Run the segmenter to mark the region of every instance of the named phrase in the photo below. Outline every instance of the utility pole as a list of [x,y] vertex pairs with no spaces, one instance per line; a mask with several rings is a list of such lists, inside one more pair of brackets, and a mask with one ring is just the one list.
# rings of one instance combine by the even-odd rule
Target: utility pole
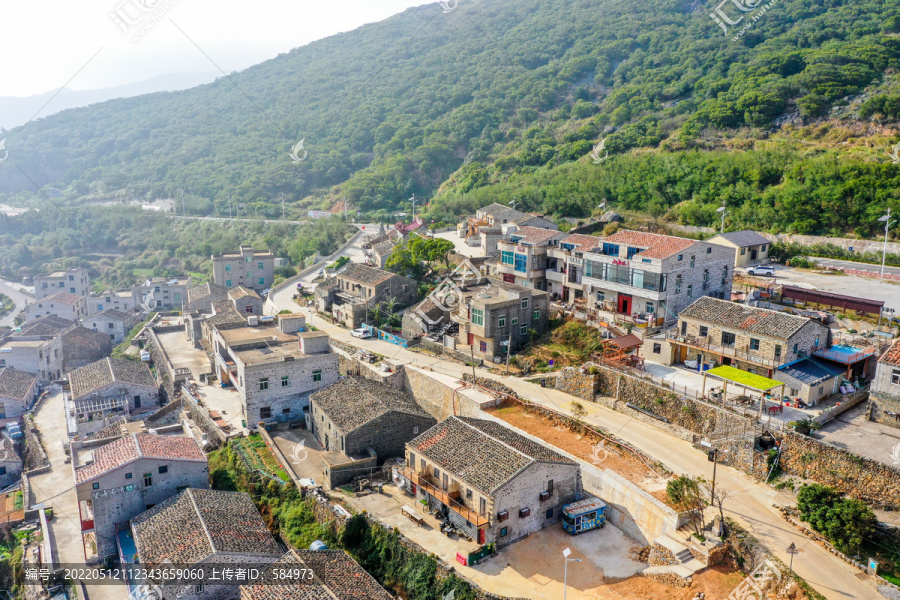
[[472,367],[473,381],[473,385],[477,384],[477,380],[475,368],[474,347],[474,339],[473,342],[470,346],[470,351],[472,359]]
[[711,496],[710,503],[714,505],[715,503],[715,493],[716,473],[718,449],[713,449],[712,451],[714,467],[713,465],[713,476],[711,484]]
[[886,255],[889,227],[894,222],[890,220],[891,214],[891,210],[889,207],[886,215],[879,218],[878,221],[885,223],[885,237],[883,247],[883,256],[881,272],[881,277],[884,277],[886,261]]
[[509,339],[507,343],[507,350],[506,371],[506,375],[509,375],[509,368],[511,352],[512,327],[511,326],[510,331]]
[[721,213],[721,223],[720,234],[724,234],[725,217],[728,212],[726,209],[726,203],[724,199],[722,205],[722,206],[715,211]]

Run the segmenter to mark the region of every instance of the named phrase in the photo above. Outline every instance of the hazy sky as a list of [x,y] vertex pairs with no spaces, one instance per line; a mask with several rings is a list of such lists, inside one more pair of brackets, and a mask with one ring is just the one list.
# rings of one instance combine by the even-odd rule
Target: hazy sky
[[218,71],[185,34],[228,74],[315,40],[386,18],[409,7],[432,3],[425,0],[139,0],[4,0],[0,4],[0,23],[2,27],[2,56],[0,60],[0,96],[28,96],[64,86],[79,90],[97,89],[141,81],[163,74],[193,72],[207,73]]

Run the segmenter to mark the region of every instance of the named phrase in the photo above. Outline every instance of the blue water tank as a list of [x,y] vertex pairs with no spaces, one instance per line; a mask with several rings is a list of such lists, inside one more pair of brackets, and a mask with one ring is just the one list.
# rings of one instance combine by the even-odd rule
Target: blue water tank
[[328,548],[324,542],[320,540],[315,540],[310,546],[310,550],[314,551],[327,550]]

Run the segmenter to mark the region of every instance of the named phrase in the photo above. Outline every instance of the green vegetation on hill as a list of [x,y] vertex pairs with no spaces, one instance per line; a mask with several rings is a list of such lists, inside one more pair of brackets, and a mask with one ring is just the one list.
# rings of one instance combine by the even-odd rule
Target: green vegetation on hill
[[[887,157],[900,107],[896,72],[900,7],[890,0],[797,0],[776,3],[755,21],[749,11],[740,26],[752,22],[752,28],[734,41],[708,17],[717,2],[586,0],[465,0],[449,15],[434,4],[413,8],[388,20],[316,42],[231,76],[252,103],[226,78],[191,90],[118,100],[54,115],[5,134],[10,158],[0,166],[0,195],[8,201],[26,201],[34,189],[19,167],[39,186],[54,184],[68,203],[107,198],[159,198],[185,196],[188,212],[226,214],[232,202],[242,202],[258,214],[279,215],[282,194],[294,211],[347,199],[362,211],[384,219],[412,195],[431,200],[430,217],[451,222],[475,205],[511,197],[523,200],[522,208],[563,216],[587,216],[604,196],[616,205],[697,224],[710,224],[722,199],[730,204],[732,224],[805,233],[841,232],[874,233],[873,219],[890,203],[896,208],[899,167]],[[604,137],[609,159],[595,166],[586,155]],[[308,155],[296,165],[288,151],[302,138]],[[733,20],[742,13],[730,4],[723,8]],[[787,115],[792,124],[772,133]]]

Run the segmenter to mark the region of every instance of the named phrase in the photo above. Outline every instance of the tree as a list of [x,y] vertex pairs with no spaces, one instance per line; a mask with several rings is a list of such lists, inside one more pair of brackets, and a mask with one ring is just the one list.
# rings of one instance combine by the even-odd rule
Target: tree
[[730,490],[720,485],[713,487],[712,482],[703,480],[701,486],[704,497],[710,498],[710,505],[717,507],[724,532],[726,525],[723,506],[725,501],[731,494]]
[[364,515],[360,514],[356,514],[347,521],[341,534],[341,545],[349,549],[355,549],[362,545],[369,533],[370,526]]
[[702,498],[699,480],[686,475],[682,475],[669,481],[666,490],[668,499],[677,510],[684,512],[689,512],[691,521],[694,527],[696,535],[702,537],[702,530],[704,510],[705,506]]
[[802,520],[808,522],[814,530],[823,534],[842,552],[850,552],[854,548],[858,550],[863,540],[874,532],[877,520],[871,508],[858,499],[842,497],[834,488],[821,484],[810,484],[802,487],[799,493],[797,506]]

